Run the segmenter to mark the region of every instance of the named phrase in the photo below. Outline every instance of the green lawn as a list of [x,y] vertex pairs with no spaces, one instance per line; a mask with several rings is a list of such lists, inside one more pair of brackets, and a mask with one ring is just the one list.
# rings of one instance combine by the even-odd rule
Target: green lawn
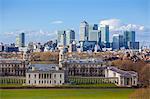
[[85,87],[90,87],[94,88],[99,87],[103,88],[104,86],[104,88],[108,87],[112,87],[110,88],[114,87],[112,88],[117,87],[115,84],[107,83],[103,84],[105,83],[101,84],[79,84],[75,85],[77,84],[73,85],[75,84],[69,85],[64,85],[62,86],[71,87],[82,87],[87,88]]
[[[113,88],[118,87],[114,84],[108,84],[110,83],[106,84],[81,84],[77,85],[71,84],[73,85],[69,85],[65,84],[67,85],[56,86],[57,87],[64,87],[62,88],[67,87],[76,87],[74,88],[80,87],[85,88],[90,87],[95,88],[99,87],[97,88],[111,88],[109,87]],[[0,87],[4,87],[2,88],[7,87],[32,87],[30,86],[29,86],[21,84],[0,84]],[[54,86],[54,87],[55,87],[55,86]]]
[[24,85],[21,84],[0,84],[0,87],[20,87]]
[[125,88],[127,89],[5,89],[1,90],[0,95],[0,99],[128,99],[128,96],[136,89],[129,89]]

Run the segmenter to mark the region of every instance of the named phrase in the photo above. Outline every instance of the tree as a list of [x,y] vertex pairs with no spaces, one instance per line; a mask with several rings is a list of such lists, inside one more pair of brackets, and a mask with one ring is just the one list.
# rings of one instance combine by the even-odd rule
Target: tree
[[150,87],[150,64],[146,64],[148,65],[145,65],[141,71],[141,75],[140,80],[141,80],[144,87]]

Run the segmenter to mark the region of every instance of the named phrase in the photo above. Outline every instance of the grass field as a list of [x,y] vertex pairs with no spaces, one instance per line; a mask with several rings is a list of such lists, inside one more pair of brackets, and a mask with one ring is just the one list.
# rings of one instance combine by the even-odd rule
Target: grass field
[[[77,88],[80,87],[85,88],[90,87],[95,88],[99,87],[100,88],[113,88],[118,87],[114,84],[108,84],[110,83],[106,84],[108,83],[104,84],[85,84],[73,85],[75,84],[69,85],[71,84],[67,85],[68,84],[59,86],[52,86],[55,87],[63,87],[61,88],[68,87],[73,87]],[[2,88],[9,87],[31,87],[33,86],[29,86],[21,84],[0,84],[0,87],[4,87]]]
[[0,95],[0,99],[128,99],[128,96],[133,92],[134,92],[135,89],[129,89],[125,88],[127,89],[12,89],[14,90],[10,89],[5,89],[1,90]]
[[20,87],[24,85],[21,84],[0,84],[0,87]]
[[107,83],[103,84],[85,84],[71,85],[63,85],[64,88],[65,86],[68,87],[84,87],[84,88],[88,87],[97,88],[97,87],[104,88],[108,87],[108,88],[112,87],[111,88],[117,87],[115,84]]

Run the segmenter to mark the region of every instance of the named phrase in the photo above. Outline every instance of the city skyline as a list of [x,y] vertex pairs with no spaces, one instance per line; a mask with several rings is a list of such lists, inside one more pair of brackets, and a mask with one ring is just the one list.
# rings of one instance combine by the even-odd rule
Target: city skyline
[[123,1],[117,0],[100,0],[102,1],[96,0],[83,1],[75,0],[77,1],[63,0],[44,0],[46,1],[38,0],[21,0],[23,1],[15,0],[10,1],[8,0],[0,0],[1,10],[2,13],[0,17],[1,22],[0,35],[0,42],[8,43],[13,42],[15,43],[15,39],[18,34],[22,31],[28,31],[26,35],[28,39],[26,40],[29,41],[45,42],[48,40],[54,39],[56,36],[55,30],[74,29],[76,33],[76,38],[79,38],[79,28],[80,22],[84,21],[85,20],[90,24],[88,25],[95,24],[101,24],[99,23],[111,25],[110,26],[110,36],[112,39],[112,34],[117,33],[122,30],[128,29],[135,30],[136,32],[136,40],[139,40],[140,42],[145,41],[149,42],[148,41],[150,36],[149,29],[149,1],[147,0],[121,0]]

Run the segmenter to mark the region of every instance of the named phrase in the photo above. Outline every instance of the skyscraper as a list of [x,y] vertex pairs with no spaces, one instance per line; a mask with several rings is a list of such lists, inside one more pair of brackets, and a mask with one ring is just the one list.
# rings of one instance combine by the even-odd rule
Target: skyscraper
[[[58,45],[60,45],[64,44],[65,43],[64,41],[66,37],[65,36],[65,31],[63,30],[58,30],[57,33],[57,39]],[[64,43],[63,43],[63,42],[64,42]]]
[[64,30],[60,30],[56,31],[57,33],[57,42],[60,43],[61,42],[61,38],[60,40],[62,34],[66,33],[65,32]]
[[122,46],[123,48],[124,42],[123,35],[118,34],[114,34],[113,36],[112,49],[115,50],[119,50]]
[[98,24],[93,24],[95,25],[90,25],[89,28],[89,30],[98,30]]
[[60,45],[66,46],[66,33],[62,34],[60,36]]
[[89,24],[85,21],[84,21],[80,23],[80,31],[79,29],[80,35],[80,41],[88,41],[89,28]]
[[124,38],[125,42],[135,42],[135,31],[124,31]]
[[130,46],[129,46],[131,41],[133,44],[135,41],[135,31],[124,31],[124,38],[125,48],[130,48]]
[[104,43],[109,43],[109,25],[100,25],[101,37],[101,42]]
[[75,39],[75,31],[73,30],[66,30],[65,34],[66,32],[66,45],[68,45],[72,43]]
[[21,33],[20,35],[19,33],[19,38],[16,38],[16,44],[17,44],[19,40],[19,47],[25,47],[25,33]]
[[89,28],[89,36],[87,37],[89,37],[88,41],[96,41],[99,45],[101,41],[101,35],[99,30],[98,29],[98,25],[96,24],[92,25],[90,25]]
[[16,36],[16,47],[19,47],[19,36],[20,35]]
[[63,30],[59,31],[61,30],[57,31],[57,37],[58,45],[64,45],[64,46],[68,45],[74,41],[75,39],[75,31],[70,29],[66,30]]

